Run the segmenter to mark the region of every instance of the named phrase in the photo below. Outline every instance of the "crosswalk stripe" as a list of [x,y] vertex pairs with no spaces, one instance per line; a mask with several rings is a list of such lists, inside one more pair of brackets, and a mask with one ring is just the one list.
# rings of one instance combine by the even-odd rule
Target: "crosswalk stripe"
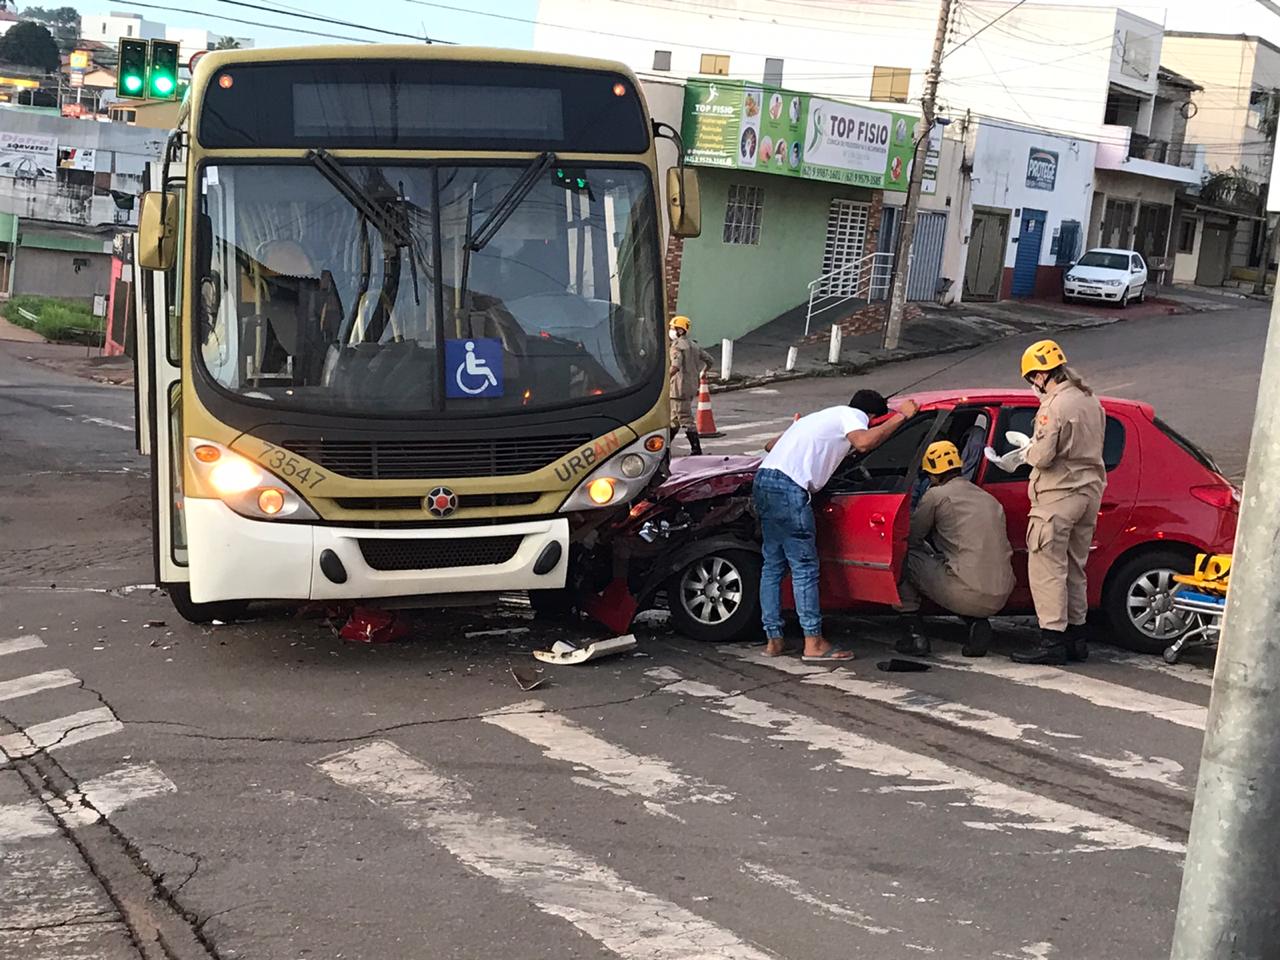
[[0,656],[41,648],[45,645],[38,635],[30,634],[6,640],[0,642]]
[[395,810],[410,829],[424,829],[430,838],[469,868],[526,897],[544,913],[563,918],[624,960],[691,960],[714,957],[729,960],[768,960],[772,955],[737,938],[734,934],[683,908],[636,887],[611,870],[565,846],[537,835],[531,825],[478,810],[464,786],[443,776],[388,741],[377,741],[336,754],[315,763],[316,768],[344,787],[352,788],[374,803]]
[[6,681],[0,681],[0,701],[14,699],[51,689],[78,683],[78,678],[68,670],[63,669],[33,674]]
[[1207,707],[1147,692],[1094,677],[1079,670],[1069,670],[1056,667],[1022,664],[991,658],[964,658],[958,654],[942,653],[933,655],[930,661],[944,667],[989,675],[1018,684],[1056,692],[1079,698],[1096,705],[1131,713],[1143,714],[1178,725],[1204,731],[1207,721]]
[[752,429],[768,426],[779,426],[784,424],[788,424],[792,421],[790,417],[784,417],[767,420],[735,423],[724,423],[718,424],[720,431],[727,433],[733,431]]
[[650,812],[675,818],[664,804],[691,801],[723,803],[733,800],[733,795],[682,773],[662,758],[635,754],[606,740],[582,726],[548,709],[545,703],[531,699],[485,716],[484,721],[541,747],[546,757],[592,771],[596,777],[574,777],[576,783],[641,798]]
[[[128,765],[82,784],[79,792],[69,794],[65,800],[51,801],[51,805],[70,827],[84,826],[113,815],[132,803],[177,791],[177,786],[153,763]],[[46,805],[34,799],[10,804],[0,804],[0,843],[20,842],[53,834],[58,831],[58,825]]]
[[775,430],[742,436],[734,436],[717,439],[710,439],[702,441],[703,447],[726,448],[730,447],[740,448],[745,445],[756,444],[762,445],[777,436],[780,431]]
[[842,922],[872,934],[883,935],[903,932],[899,929],[883,926],[867,915],[821,897],[808,890],[797,880],[761,864],[747,861],[739,867],[743,873],[759,881],[783,890],[798,901],[814,908]]
[[[736,659],[800,677],[803,684],[831,688],[847,695],[874,702],[999,739],[1025,743],[1054,752],[1060,752],[1063,734],[982,708],[952,701],[915,688],[881,679],[864,679],[848,666],[838,670],[808,665],[789,657],[767,657],[757,648],[723,646],[719,651]],[[1126,750],[1124,757],[1101,757],[1083,754],[1077,756],[1104,769],[1110,774],[1122,779],[1148,779],[1179,791],[1189,789],[1178,780],[1184,770],[1181,764],[1166,757],[1146,757]]]
[[0,753],[11,760],[29,756],[43,749],[58,749],[123,730],[123,724],[116,719],[109,708],[102,707],[81,712],[44,723],[33,725],[18,733],[0,736]]
[[1097,658],[1107,662],[1130,666],[1146,671],[1158,673],[1173,677],[1179,680],[1212,687],[1213,675],[1211,670],[1188,663],[1167,664],[1161,659],[1149,655],[1111,651],[1096,652]]
[[663,693],[688,696],[700,701],[703,709],[739,723],[769,731],[769,739],[804,744],[808,749],[833,752],[836,764],[876,776],[904,780],[905,784],[884,786],[881,792],[955,791],[966,795],[971,805],[1001,814],[997,820],[965,820],[970,828],[1001,832],[1021,830],[1040,831],[1053,835],[1071,834],[1076,840],[1073,852],[1113,851],[1140,848],[1177,853],[1185,851],[1184,845],[1117,820],[1003,783],[999,783],[925,755],[913,753],[740,694],[731,694],[709,684],[690,680],[667,682]]

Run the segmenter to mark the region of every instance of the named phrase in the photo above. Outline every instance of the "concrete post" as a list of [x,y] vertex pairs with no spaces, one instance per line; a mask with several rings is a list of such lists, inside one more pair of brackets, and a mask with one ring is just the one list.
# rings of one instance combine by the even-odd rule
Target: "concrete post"
[[798,360],[798,348],[792,345],[788,350],[785,366],[785,369],[788,373],[794,371]]
[[842,346],[842,330],[838,324],[833,324],[831,330],[831,335],[828,360],[829,364],[835,364],[839,363]]
[[1225,619],[1217,660],[1171,956],[1173,960],[1272,960],[1280,942],[1280,689],[1280,559],[1275,547],[1280,540],[1280,310],[1273,298],[1270,328],[1261,376]]
[[729,338],[722,339],[721,363],[720,378],[721,382],[728,382],[731,377],[733,362],[733,352],[734,342]]

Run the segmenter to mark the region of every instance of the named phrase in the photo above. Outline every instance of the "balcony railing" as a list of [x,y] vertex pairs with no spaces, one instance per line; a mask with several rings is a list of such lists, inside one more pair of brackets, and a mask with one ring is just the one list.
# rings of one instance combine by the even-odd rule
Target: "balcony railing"
[[1172,143],[1140,134],[1135,131],[1131,134],[1128,152],[1130,158],[1139,159],[1176,166],[1190,168],[1195,166],[1195,150],[1191,146],[1180,143]]

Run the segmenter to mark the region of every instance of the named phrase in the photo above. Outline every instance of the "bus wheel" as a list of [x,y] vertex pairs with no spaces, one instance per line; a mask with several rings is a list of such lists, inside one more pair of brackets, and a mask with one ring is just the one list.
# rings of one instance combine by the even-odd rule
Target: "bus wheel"
[[233,600],[204,603],[196,603],[191,600],[189,583],[174,583],[165,585],[166,591],[173,606],[184,619],[192,623],[206,624],[215,620],[227,622],[245,618],[248,608],[248,600]]

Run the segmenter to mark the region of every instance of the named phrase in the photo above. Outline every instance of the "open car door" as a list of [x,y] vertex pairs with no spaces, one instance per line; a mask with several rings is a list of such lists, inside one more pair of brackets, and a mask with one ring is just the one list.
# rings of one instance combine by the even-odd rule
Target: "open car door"
[[[180,302],[182,267],[181,255],[172,270],[165,272],[145,270],[138,263],[135,243],[133,270],[136,320],[135,383],[137,415],[137,445],[140,453],[151,455],[153,522],[153,545],[156,581],[162,587],[188,583],[187,551],[182,509]],[[144,190],[160,190],[163,164],[153,162],[144,172]],[[182,197],[183,183],[170,181],[168,191]]]
[[852,609],[866,604],[891,605],[899,602],[898,586],[904,570],[910,519],[911,491],[919,471],[924,448],[939,434],[951,410],[934,408],[919,413],[877,449],[862,455],[850,454],[814,504],[820,569],[820,592],[824,610]]

